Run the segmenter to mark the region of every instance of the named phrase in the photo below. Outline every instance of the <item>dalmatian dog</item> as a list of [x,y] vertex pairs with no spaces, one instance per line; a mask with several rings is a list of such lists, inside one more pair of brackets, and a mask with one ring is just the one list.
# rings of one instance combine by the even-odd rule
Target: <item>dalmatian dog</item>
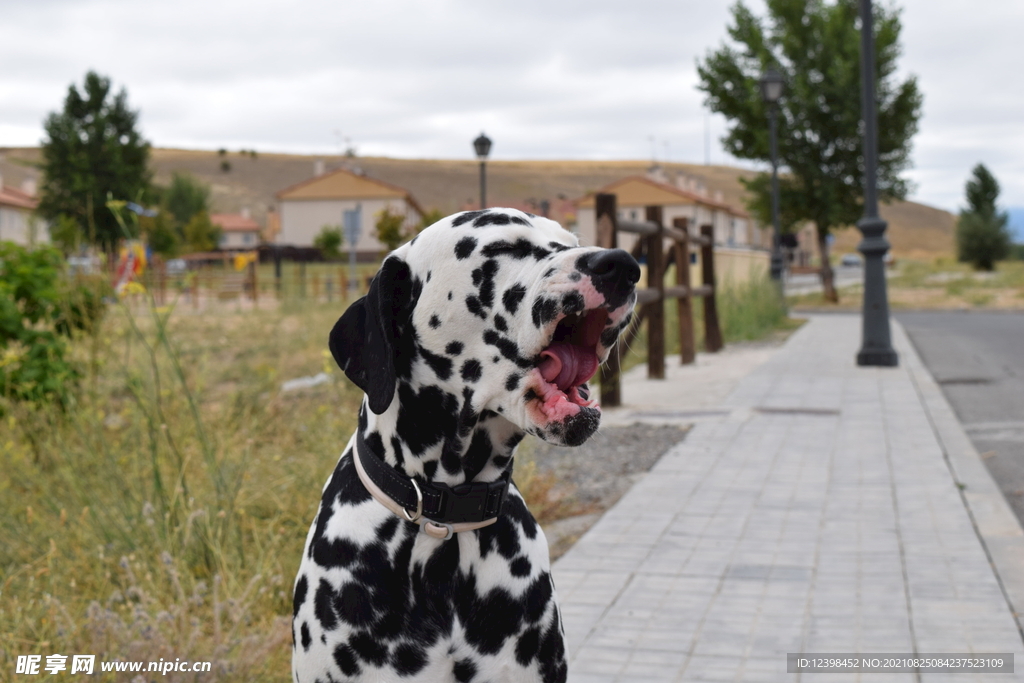
[[631,318],[640,267],[626,251],[579,247],[577,239],[555,222],[508,208],[458,213],[431,226],[386,257],[367,294],[347,309],[330,333],[329,349],[350,380],[364,391],[357,428],[323,490],[320,506],[309,532],[294,588],[293,677],[297,683],[356,681],[553,682],[567,680],[564,635],[555,596],[546,539],[510,478],[514,449],[527,432],[557,445],[578,446],[597,430],[601,412],[587,384]]

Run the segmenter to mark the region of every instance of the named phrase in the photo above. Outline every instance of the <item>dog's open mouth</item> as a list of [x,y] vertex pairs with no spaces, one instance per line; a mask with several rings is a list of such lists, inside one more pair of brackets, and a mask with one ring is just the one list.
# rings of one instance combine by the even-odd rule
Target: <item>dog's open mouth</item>
[[540,352],[541,359],[538,365],[539,373],[547,385],[544,398],[545,403],[558,398],[558,391],[569,401],[580,406],[591,406],[586,390],[580,395],[579,387],[587,382],[595,373],[599,364],[597,347],[609,315],[607,309],[593,309],[584,312],[568,315],[558,322],[550,344]]

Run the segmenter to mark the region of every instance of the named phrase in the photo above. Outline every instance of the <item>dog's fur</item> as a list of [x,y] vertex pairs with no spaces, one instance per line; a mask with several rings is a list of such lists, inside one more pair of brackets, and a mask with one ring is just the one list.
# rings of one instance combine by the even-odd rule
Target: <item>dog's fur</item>
[[[526,432],[559,445],[579,445],[597,430],[600,412],[585,383],[564,394],[543,379],[538,365],[562,318],[601,308],[608,314],[595,351],[602,362],[632,315],[638,267],[625,252],[618,251],[614,273],[594,259],[606,250],[579,247],[576,238],[552,221],[509,209],[460,213],[438,222],[388,256],[365,297],[351,305],[331,332],[330,347],[341,368],[365,393],[357,426],[371,450],[396,470],[416,479],[454,485],[471,481],[494,481],[511,468],[513,451]],[[294,589],[293,676],[298,683],[350,681],[565,681],[566,673],[564,636],[554,592],[546,539],[513,484],[497,523],[444,541],[422,534],[418,525],[398,518],[373,499],[357,477],[352,458],[354,435],[324,488],[319,510],[310,530]]]

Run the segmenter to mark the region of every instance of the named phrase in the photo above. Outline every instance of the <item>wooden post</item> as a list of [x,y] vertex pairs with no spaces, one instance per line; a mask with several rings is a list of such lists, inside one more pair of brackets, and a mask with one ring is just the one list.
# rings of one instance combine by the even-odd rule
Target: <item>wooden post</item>
[[690,274],[690,257],[688,233],[688,219],[684,217],[674,219],[673,226],[683,232],[684,236],[682,240],[674,243],[675,276],[676,284],[687,287],[685,294],[677,299],[678,322],[681,364],[690,364],[695,361],[696,347],[693,323],[693,315]]
[[703,225],[700,230],[707,243],[702,245],[701,253],[703,284],[711,287],[710,292],[703,297],[704,309],[705,337],[705,349],[709,352],[716,352],[722,350],[723,344],[716,306],[717,288],[715,284],[714,263],[714,233],[712,225]]
[[339,276],[338,280],[339,284],[339,288],[343,302],[347,302],[348,281],[343,267],[339,267],[338,272]]
[[658,299],[648,304],[647,318],[648,322],[648,379],[665,379],[664,283],[664,253],[663,245],[664,235],[662,227],[662,206],[646,206],[645,211],[645,221],[657,223],[659,229],[657,233],[646,238],[647,244],[648,288],[658,290]]
[[326,294],[327,302],[331,304],[332,300],[333,280],[328,273],[325,277],[325,282]]
[[[598,193],[595,198],[596,242],[598,247],[607,248],[615,248],[617,244],[617,218],[616,195],[612,194]],[[607,407],[621,406],[620,372],[622,349],[621,341],[613,347],[605,364],[600,367],[599,380],[602,406]]]
[[258,286],[257,261],[254,261],[249,264],[250,272],[250,283],[252,294],[252,299],[254,304],[254,308],[258,308],[258,299],[259,293]]
[[280,247],[276,246],[274,248],[274,262],[275,284],[276,295],[278,300],[280,301],[282,294],[282,260],[280,251]]
[[313,299],[315,301],[319,301],[320,283],[320,278],[318,274],[314,274],[312,277]]

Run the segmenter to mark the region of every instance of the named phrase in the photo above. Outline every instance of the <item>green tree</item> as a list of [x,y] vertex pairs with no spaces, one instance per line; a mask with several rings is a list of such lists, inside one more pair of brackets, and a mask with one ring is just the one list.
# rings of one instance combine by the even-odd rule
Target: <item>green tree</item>
[[405,241],[407,237],[404,231],[405,216],[399,213],[392,213],[389,206],[378,214],[375,229],[375,233],[378,240],[385,245],[388,252],[392,251]]
[[72,84],[65,99],[63,111],[51,113],[44,122],[46,136],[42,146],[44,178],[38,212],[45,218],[56,222],[62,215],[75,220],[87,240],[110,251],[122,236],[120,228],[106,206],[107,196],[135,197],[149,188],[150,174],[147,168],[150,146],[136,129],[138,113],[129,108],[126,90],[113,95],[110,80],[91,71],[86,74],[82,91]]
[[999,185],[995,178],[984,165],[979,163],[973,170],[973,176],[965,185],[968,208],[960,213],[957,226],[958,257],[960,261],[971,263],[974,269],[992,271],[996,262],[1010,257],[1012,240],[1008,227],[1008,214],[998,212],[996,203],[1000,190]]
[[175,226],[175,219],[170,212],[161,207],[156,216],[139,216],[138,221],[140,231],[149,247],[155,252],[171,258],[178,254],[182,240],[183,232],[179,233]]
[[184,246],[187,251],[194,252],[205,252],[215,250],[219,244],[222,231],[210,221],[209,215],[205,210],[193,216],[184,229]]
[[343,239],[341,226],[335,225],[324,225],[319,234],[314,238],[313,246],[320,250],[324,257],[328,259],[332,259],[339,258],[341,254],[340,250]]
[[179,230],[184,226],[198,213],[210,210],[210,187],[188,173],[175,172],[172,176],[171,183],[163,193],[163,204],[173,217],[176,226]]
[[[822,265],[822,280],[828,299],[837,301],[829,255],[828,235],[837,227],[853,225],[863,214],[863,162],[861,128],[860,42],[857,0],[767,0],[767,18],[760,18],[740,1],[732,9],[733,23],[726,29],[733,42],[711,52],[698,65],[699,85],[711,110],[722,114],[731,122],[723,143],[727,151],[738,158],[769,161],[768,111],[759,94],[758,79],[767,68],[774,67],[785,76],[786,90],[778,106],[778,158],[785,171],[780,178],[781,215],[815,222]],[[879,148],[878,187],[882,201],[905,197],[909,186],[899,174],[909,166],[910,143],[920,116],[922,100],[915,77],[899,80],[895,74],[901,28],[898,9],[874,6]],[[770,186],[764,175],[745,184],[753,196],[752,212],[764,221]]]

